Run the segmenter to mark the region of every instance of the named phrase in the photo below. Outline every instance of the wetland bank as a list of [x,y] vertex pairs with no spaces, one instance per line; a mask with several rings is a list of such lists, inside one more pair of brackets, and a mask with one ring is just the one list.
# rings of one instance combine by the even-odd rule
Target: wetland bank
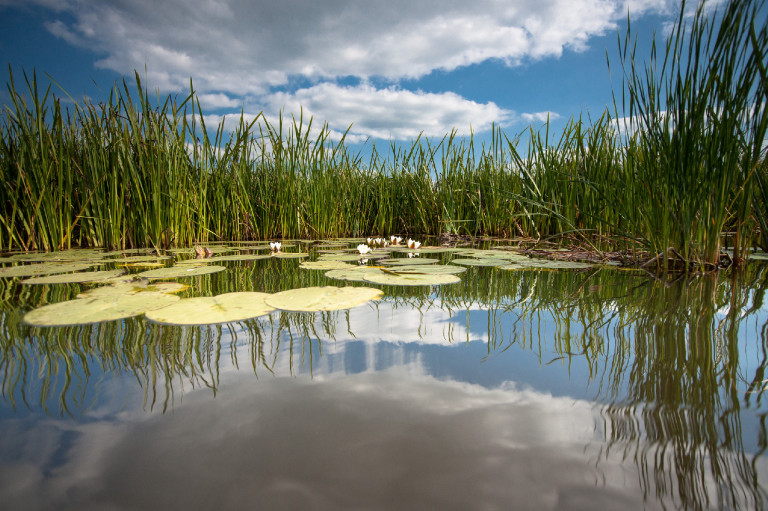
[[630,31],[621,40],[624,102],[593,121],[574,120],[555,138],[546,127],[515,137],[497,129],[484,141],[454,136],[371,149],[368,159],[310,119],[241,119],[237,130],[206,126],[192,87],[187,97],[154,98],[139,81],[117,85],[106,102],[66,104],[50,90],[39,90],[34,74],[8,84],[12,102],[0,124],[0,368],[1,380],[0,500],[16,509],[239,508],[256,505],[279,509],[398,508],[402,507],[562,509],[626,508],[757,509],[766,507],[766,404],[768,176],[765,160],[768,28],[760,21],[766,3],[733,1],[708,18],[703,10],[674,27],[657,62],[635,63]]

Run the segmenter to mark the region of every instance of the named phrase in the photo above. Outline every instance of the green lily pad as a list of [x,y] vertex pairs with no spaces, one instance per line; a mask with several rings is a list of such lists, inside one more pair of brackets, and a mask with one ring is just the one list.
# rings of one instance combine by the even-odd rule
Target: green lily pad
[[73,272],[89,269],[98,264],[92,263],[72,263],[68,264],[54,263],[42,263],[38,264],[22,265],[0,268],[0,277],[28,277]]
[[211,297],[198,297],[183,299],[164,308],[146,312],[146,317],[151,320],[160,323],[182,325],[201,325],[241,321],[267,314],[275,309],[266,304],[265,299],[271,295],[267,293],[253,292],[233,292]]
[[365,287],[339,287],[328,286],[324,287],[313,287],[301,288],[280,292],[272,295],[266,299],[266,303],[278,309],[289,311],[309,312],[339,310],[348,309],[362,305],[372,300],[377,300],[383,295],[383,291],[377,289]]
[[521,262],[499,266],[500,269],[505,270],[543,269],[580,269],[591,268],[595,266],[594,264],[572,261],[563,261],[543,259],[536,259],[530,258],[525,262]]
[[148,284],[144,284],[133,281],[116,283],[111,285],[98,287],[83,292],[77,295],[78,298],[130,295],[145,293],[160,293],[173,294],[178,293],[189,288],[189,286],[175,282],[160,282]]
[[30,278],[20,282],[24,284],[57,284],[78,283],[93,282],[111,278],[118,277],[127,273],[124,269],[111,270],[57,274]]
[[400,274],[453,274],[451,275],[462,273],[467,271],[466,267],[450,265],[402,265],[388,268],[387,270]]
[[135,256],[129,256],[120,258],[110,259],[105,259],[104,262],[117,263],[124,263],[147,262],[155,262],[170,259],[172,256],[146,255],[137,255]]
[[478,258],[476,259],[455,259],[451,260],[451,263],[460,265],[469,266],[497,266],[508,265],[510,261],[498,259],[486,258]]
[[328,270],[350,268],[356,268],[354,266],[342,261],[327,261],[320,260],[316,261],[309,262],[303,262],[298,266],[303,269],[320,270]]
[[225,270],[226,268],[222,266],[211,265],[209,266],[197,266],[181,265],[165,268],[160,268],[139,273],[138,276],[150,279],[156,279],[175,278],[196,276],[214,273]]
[[205,264],[228,261],[250,261],[270,258],[271,256],[267,254],[260,255],[246,254],[235,254],[237,255],[215,256],[207,258],[200,258],[180,260],[175,263],[177,265],[186,265]]
[[[212,243],[203,245],[215,254],[235,251],[237,249],[229,246],[223,245],[216,245]],[[185,248],[172,248],[167,251],[174,254],[196,254],[195,247],[187,247]]]
[[137,262],[135,263],[128,263],[122,266],[129,268],[142,268],[146,269],[163,267],[167,266],[163,263],[155,262]]
[[181,299],[177,296],[165,293],[142,293],[134,295],[120,295],[82,298],[46,305],[28,312],[24,317],[25,322],[34,326],[61,326],[94,323],[122,319],[142,314],[147,311],[167,306]]
[[420,265],[433,264],[441,261],[438,259],[417,257],[409,258],[403,258],[399,257],[397,258],[389,259],[379,262],[383,265],[391,266],[404,265]]
[[364,277],[365,281],[377,284],[387,285],[408,286],[426,286],[452,284],[462,281],[458,276],[449,274],[412,274],[408,273],[400,274],[395,274],[382,272],[378,274],[371,274]]
[[276,252],[271,255],[271,257],[278,258],[304,258],[309,256],[309,254],[307,253],[289,252]]
[[374,267],[360,266],[353,266],[349,268],[330,270],[325,273],[325,276],[329,278],[348,281],[365,282],[365,276],[367,275],[384,273],[379,269]]
[[346,254],[336,254],[330,255],[328,254],[324,254],[318,258],[318,260],[329,261],[357,261],[361,259],[379,259],[389,257],[390,254],[383,252],[371,252],[364,255],[358,253]]

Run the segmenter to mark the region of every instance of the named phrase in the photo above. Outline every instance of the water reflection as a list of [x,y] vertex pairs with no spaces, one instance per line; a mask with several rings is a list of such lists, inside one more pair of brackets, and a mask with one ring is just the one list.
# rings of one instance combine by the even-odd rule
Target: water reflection
[[[0,446],[0,467],[47,499],[40,507],[66,507],[63,494],[79,496],[71,502],[156,507],[166,487],[176,500],[161,503],[173,509],[231,497],[231,508],[254,498],[260,503],[326,508],[370,503],[386,508],[393,493],[416,504],[462,508],[513,500],[522,508],[594,508],[598,498],[608,507],[624,507],[763,508],[766,500],[765,368],[768,312],[762,302],[768,282],[766,267],[756,266],[733,276],[656,280],[631,272],[509,272],[473,268],[461,284],[432,289],[388,289],[385,301],[345,312],[308,314],[280,313],[242,323],[202,328],[162,327],[138,319],[62,329],[33,329],[20,323],[24,308],[14,307],[20,287],[5,283],[2,317],[3,428],[21,438],[23,447]],[[256,266],[242,268],[231,280],[201,279],[195,292],[226,292],[234,281],[262,290],[278,285]],[[76,288],[20,288],[29,307],[77,294]],[[289,287],[332,284],[313,272],[291,272]],[[141,496],[120,486],[125,477],[152,490]],[[189,478],[214,481],[188,493],[180,490]],[[50,412],[49,419],[40,419],[37,408]]]

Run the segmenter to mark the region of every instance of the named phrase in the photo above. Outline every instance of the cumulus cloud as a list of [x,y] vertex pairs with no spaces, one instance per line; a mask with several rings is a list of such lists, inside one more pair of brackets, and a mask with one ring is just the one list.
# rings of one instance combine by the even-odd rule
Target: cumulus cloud
[[488,130],[492,123],[506,123],[514,117],[514,112],[501,108],[492,102],[483,104],[468,100],[452,92],[440,93],[413,92],[396,88],[378,89],[368,85],[345,87],[330,83],[322,83],[317,85],[290,93],[273,93],[266,98],[266,111],[298,112],[301,107],[308,114],[320,119],[334,119],[330,129],[343,132],[351,125],[350,135],[357,137],[367,135],[376,138],[389,138],[400,139],[415,138],[421,133],[427,136],[441,136],[446,134],[446,129],[456,128],[458,134],[469,134],[470,127],[478,131]]
[[146,67],[159,87],[176,88],[186,86],[189,76],[196,76],[201,89],[243,94],[262,92],[272,86],[286,84],[293,75],[323,80],[341,76],[400,78],[421,76],[437,69],[449,70],[495,58],[512,65],[524,59],[560,55],[565,48],[584,49],[590,37],[611,31],[629,8],[637,13],[668,8],[669,0],[541,0],[537,2],[485,0],[473,3],[451,0],[439,3],[407,0],[363,4],[349,0],[333,0],[321,3],[304,0],[287,0],[282,2],[234,0],[169,0],[161,3],[144,0],[119,0],[111,2],[63,0],[59,6],[71,16],[48,23],[49,30],[68,41],[86,44],[105,55],[96,65],[123,73]]
[[[191,76],[203,104],[213,108],[237,108],[246,97],[257,109],[283,107],[295,112],[299,104],[322,119],[333,119],[339,132],[354,123],[356,137],[410,138],[420,133],[443,135],[454,127],[466,134],[471,126],[478,131],[513,120],[538,121],[542,114],[534,113],[519,116],[492,103],[479,104],[453,93],[431,94],[397,89],[399,80],[421,77],[436,70],[448,71],[491,60],[510,66],[537,59],[560,56],[567,48],[578,52],[588,47],[590,38],[612,31],[629,10],[636,13],[669,11],[677,0],[480,0],[470,3],[461,0],[431,1],[396,0],[378,2],[286,0],[281,2],[240,0],[169,0],[162,2],[143,0],[60,0],[53,10],[50,0],[30,0],[53,11],[54,19],[45,25],[51,33],[73,45],[90,48],[98,55],[95,66],[130,75],[135,68],[145,75],[152,87],[168,93],[187,89]],[[377,90],[370,86],[342,87],[334,83],[343,77],[357,77],[364,85],[371,77],[392,85]],[[5,0],[7,6],[21,3]]]

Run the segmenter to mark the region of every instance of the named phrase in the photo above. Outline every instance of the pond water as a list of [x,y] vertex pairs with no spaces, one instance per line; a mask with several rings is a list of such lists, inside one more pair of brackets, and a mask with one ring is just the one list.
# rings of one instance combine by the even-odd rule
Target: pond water
[[[189,286],[180,297],[213,296],[235,291],[275,292],[310,286],[350,286],[382,289],[381,298],[350,309],[313,312],[276,311],[248,320],[205,326],[177,326],[157,323],[142,317],[60,327],[34,327],[24,323],[24,314],[42,305],[72,299],[95,284],[22,284],[22,278],[0,278],[2,399],[0,406],[0,501],[6,509],[436,509],[661,509],[670,508],[755,509],[767,506],[766,417],[768,307],[764,304],[768,267],[752,262],[742,273],[656,279],[642,272],[601,266],[579,269],[502,269],[498,266],[467,266],[458,283],[401,287],[331,279],[321,270],[299,268],[320,255],[318,244],[297,244],[309,257],[221,261],[224,271],[176,279]],[[443,264],[469,255],[448,252],[427,255]],[[264,247],[242,247],[238,253],[266,254]]]

